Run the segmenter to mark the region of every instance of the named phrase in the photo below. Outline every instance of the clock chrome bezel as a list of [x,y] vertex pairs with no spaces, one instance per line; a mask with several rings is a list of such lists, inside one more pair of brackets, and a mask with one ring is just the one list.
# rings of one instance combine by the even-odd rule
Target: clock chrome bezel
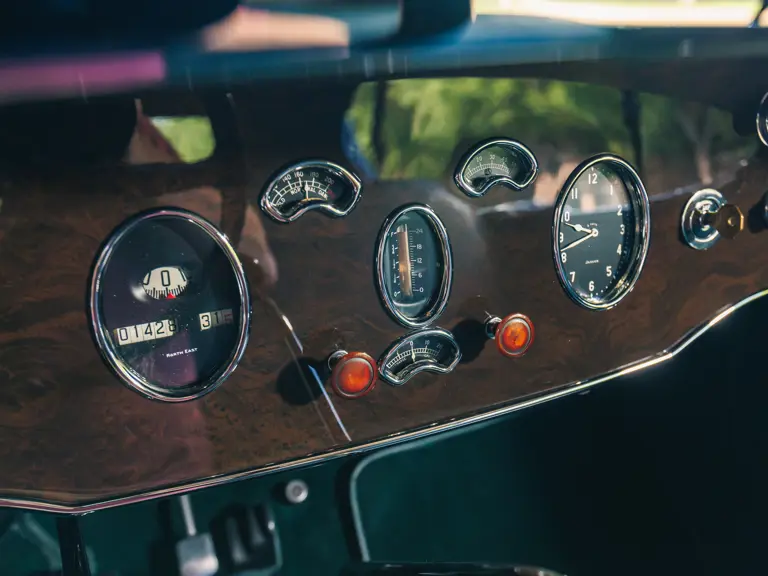
[[[552,254],[558,279],[566,294],[577,304],[589,310],[607,310],[614,307],[631,292],[639,278],[647,256],[650,240],[650,208],[648,196],[643,183],[636,171],[627,161],[616,155],[604,153],[589,158],[577,166],[566,179],[555,201],[552,229]],[[563,207],[572,188],[580,176],[589,169],[600,163],[609,163],[622,180],[627,189],[635,214],[635,239],[629,265],[624,273],[605,297],[589,300],[580,295],[567,280],[563,266],[558,256],[560,252],[558,242]]]

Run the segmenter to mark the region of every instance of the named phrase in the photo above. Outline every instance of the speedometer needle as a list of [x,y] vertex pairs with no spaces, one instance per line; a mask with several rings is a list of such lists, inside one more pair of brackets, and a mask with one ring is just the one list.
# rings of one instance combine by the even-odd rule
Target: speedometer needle
[[580,244],[593,237],[595,237],[599,234],[597,229],[592,229],[589,234],[586,235],[579,239],[578,239],[563,247],[559,250],[562,252]]
[[412,361],[415,362],[416,362],[416,358],[413,341],[411,340],[410,344],[411,346],[411,353]]

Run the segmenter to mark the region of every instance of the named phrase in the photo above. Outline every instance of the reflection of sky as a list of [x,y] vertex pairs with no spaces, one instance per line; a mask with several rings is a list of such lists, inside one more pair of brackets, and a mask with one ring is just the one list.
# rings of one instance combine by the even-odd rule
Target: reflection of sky
[[698,2],[694,0],[669,0],[661,2],[657,0],[597,0],[473,0],[474,11],[478,14],[488,14],[532,16],[564,20],[587,24],[608,25],[660,26],[744,27],[750,25],[761,7],[761,0],[728,0],[720,2]]

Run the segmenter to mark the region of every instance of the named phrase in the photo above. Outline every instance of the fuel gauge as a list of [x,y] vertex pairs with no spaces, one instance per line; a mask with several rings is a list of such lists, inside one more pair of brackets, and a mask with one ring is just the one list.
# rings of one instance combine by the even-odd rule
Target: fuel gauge
[[522,190],[534,181],[538,172],[537,160],[531,151],[521,143],[515,140],[500,138],[494,138],[477,144],[466,153],[458,164],[454,177],[455,183],[468,197],[480,197],[484,195],[493,187],[497,185],[504,185],[514,190]]
[[382,379],[394,386],[399,386],[404,384],[417,374],[424,371],[439,373],[448,373],[452,371],[461,359],[461,352],[452,334],[447,330],[440,328],[430,328],[411,333],[396,341],[382,356],[379,361],[379,372]]

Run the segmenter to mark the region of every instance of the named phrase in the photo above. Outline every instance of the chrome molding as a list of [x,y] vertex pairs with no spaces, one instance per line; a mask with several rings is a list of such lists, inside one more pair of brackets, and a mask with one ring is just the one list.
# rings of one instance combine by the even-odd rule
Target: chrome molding
[[[650,207],[647,192],[638,174],[628,162],[617,156],[609,154],[599,154],[586,160],[576,167],[566,180],[557,197],[555,204],[552,231],[553,258],[559,281],[567,295],[575,302],[585,308],[593,310],[606,310],[615,306],[630,293],[639,278],[646,259],[650,240]],[[559,257],[558,237],[561,223],[561,213],[569,192],[577,180],[587,170],[599,163],[609,163],[615,168],[627,188],[636,213],[635,246],[629,267],[607,296],[599,301],[590,301],[585,299],[575,291],[565,276],[565,272]]]
[[199,480],[185,484],[156,489],[103,501],[74,505],[60,504],[36,500],[11,497],[0,497],[0,507],[14,508],[53,513],[81,515],[96,511],[158,498],[172,497],[196,490],[254,478],[273,473],[317,464],[332,459],[386,447],[475,424],[585,391],[597,385],[656,366],[670,360],[685,350],[702,335],[741,308],[767,295],[768,289],[764,289],[732,305],[726,307],[707,322],[690,331],[672,346],[659,353],[591,379],[572,382],[552,392],[533,398],[499,407],[492,410],[444,422],[429,424],[417,430],[395,433],[383,438],[357,445],[315,454],[285,462],[272,464],[256,469],[221,475]]
[[[352,211],[361,198],[362,182],[355,174],[332,162],[323,160],[311,160],[292,165],[270,178],[268,185],[262,192],[259,203],[263,212],[278,223],[291,223],[307,212],[313,210],[318,210],[332,217],[344,217]],[[352,188],[353,196],[348,204],[340,208],[329,202],[312,202],[300,208],[294,213],[289,216],[284,216],[272,202],[269,197],[282,178],[292,172],[307,169],[317,169],[329,172],[348,186]]]
[[[379,376],[386,382],[394,386],[401,386],[407,382],[416,375],[422,372],[431,372],[445,374],[452,372],[461,359],[461,351],[451,332],[442,328],[436,327],[409,333],[392,343],[382,355],[378,362],[378,368]],[[402,378],[385,369],[386,364],[399,347],[408,342],[420,337],[435,336],[448,341],[457,352],[449,365],[442,365],[433,360],[417,362],[403,371]]]
[[762,144],[768,147],[768,92],[762,98],[756,114],[756,125],[757,133]]
[[[397,322],[406,327],[413,328],[418,328],[426,326],[438,318],[447,305],[452,283],[453,269],[452,252],[447,231],[443,223],[431,207],[425,204],[414,203],[401,206],[387,216],[378,235],[375,262],[377,291],[386,310]],[[417,212],[427,217],[439,242],[443,263],[443,272],[439,291],[434,303],[427,311],[415,318],[404,315],[393,301],[387,289],[384,274],[384,252],[391,228],[399,218],[410,212]]]
[[[481,142],[472,147],[460,160],[454,173],[454,181],[461,191],[470,197],[482,197],[493,187],[500,184],[505,185],[517,191],[523,190],[533,182],[538,174],[538,162],[532,151],[519,141],[503,138],[492,138],[492,139]],[[476,190],[469,181],[465,179],[464,174],[471,161],[484,150],[493,146],[509,149],[514,155],[523,157],[530,167],[528,172],[523,180],[519,182],[505,176],[495,176],[479,190]]]
[[[250,298],[246,276],[240,260],[228,239],[217,227],[197,214],[177,208],[161,208],[142,213],[127,220],[114,231],[101,249],[94,266],[90,287],[89,310],[92,330],[103,357],[124,384],[148,398],[168,402],[181,402],[198,398],[212,391],[222,384],[235,369],[244,354],[248,341],[250,317]],[[240,298],[240,331],[237,345],[228,363],[207,380],[201,383],[184,387],[174,391],[161,388],[153,384],[122,360],[116,349],[111,336],[104,326],[101,309],[101,283],[104,272],[117,245],[130,231],[140,224],[154,218],[175,218],[187,221],[203,230],[222,250],[228,258],[237,282]]]

